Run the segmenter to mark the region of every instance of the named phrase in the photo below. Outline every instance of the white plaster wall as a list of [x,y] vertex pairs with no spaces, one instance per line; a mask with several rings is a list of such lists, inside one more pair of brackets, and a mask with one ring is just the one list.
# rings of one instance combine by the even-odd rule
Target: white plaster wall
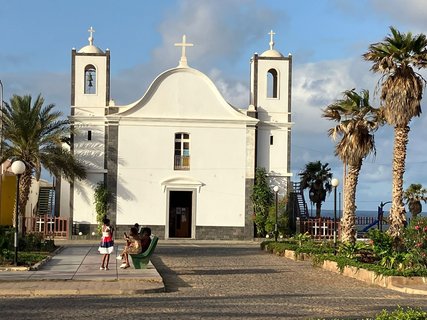
[[[258,132],[258,166],[263,167],[269,172],[271,171],[277,174],[284,175],[290,175],[287,158],[288,156],[288,139],[289,131],[287,127],[277,127],[270,125],[260,125]],[[270,145],[270,136],[273,135],[273,145]]]
[[[104,125],[100,125],[98,120],[98,124],[92,123],[88,123],[76,122],[75,128],[74,141],[74,154],[78,160],[82,161],[89,172],[93,171],[102,170],[104,169],[104,161],[105,129]],[[88,130],[92,131],[92,137],[90,141],[88,139]]]
[[[82,181],[75,180],[74,187],[73,212],[73,221],[79,223],[96,223],[96,214],[94,202],[94,191],[98,182],[103,181],[104,169],[104,126],[92,123],[84,123],[78,122],[76,125],[76,132],[74,136],[74,154],[77,159],[83,162],[86,168],[87,174],[87,178]],[[87,134],[88,129],[92,131],[92,140],[88,141]]]
[[97,173],[88,173],[86,179],[81,181],[76,180],[74,184],[74,196],[73,209],[74,207],[73,216],[73,221],[77,223],[87,223],[96,224],[96,214],[94,200],[94,191],[96,187],[98,182],[103,181],[103,174]]
[[[225,127],[218,125],[207,128],[196,124],[179,125],[166,123],[162,126],[149,125],[139,126],[121,125],[119,129],[119,146],[118,153],[120,157],[118,167],[119,180],[117,192],[119,196],[117,200],[118,211],[117,216],[117,224],[131,224],[138,222],[144,224],[165,225],[167,217],[167,193],[161,182],[176,177],[187,177],[200,181],[204,184],[196,196],[196,211],[195,223],[200,226],[244,226],[245,202],[246,138],[246,125],[229,126]],[[174,170],[174,136],[175,132],[188,132],[190,136],[190,171]]]

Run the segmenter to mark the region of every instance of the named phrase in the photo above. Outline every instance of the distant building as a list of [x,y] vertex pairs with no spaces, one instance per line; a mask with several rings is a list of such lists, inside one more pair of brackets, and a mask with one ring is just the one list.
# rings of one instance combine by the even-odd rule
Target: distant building
[[71,151],[87,165],[87,179],[69,184],[63,180],[58,187],[60,191],[60,216],[66,217],[87,234],[96,228],[96,215],[94,201],[94,189],[99,182],[104,183],[113,195],[113,201],[109,210],[109,219],[120,229],[125,229],[137,222],[141,225],[150,226],[155,234],[164,238],[215,239],[251,239],[254,235],[252,203],[250,199],[256,166],[266,168],[272,185],[279,185],[283,195],[290,178],[291,98],[291,78],[292,56],[285,57],[274,49],[273,32],[270,33],[270,49],[260,55],[256,54],[251,58],[250,102],[246,109],[236,109],[225,100],[212,81],[205,74],[187,65],[186,48],[190,45],[184,36],[181,43],[175,44],[182,48],[181,58],[177,67],[164,71],[153,81],[148,90],[138,101],[122,106],[115,105],[110,96],[110,50],[104,51],[94,45],[91,27],[88,45],[78,50],[72,49],[71,88],[71,112],[70,119],[75,131],[72,137]]
[[[0,178],[0,226],[12,226],[16,200],[16,176],[11,170],[10,165],[10,161],[6,161],[1,167]],[[53,215],[53,205],[52,207],[53,200],[53,187],[52,183],[42,179],[38,181],[33,177],[27,204],[24,211],[24,216],[28,218],[37,216],[39,214],[44,214]],[[44,195],[49,195],[49,192],[52,196],[45,198]]]

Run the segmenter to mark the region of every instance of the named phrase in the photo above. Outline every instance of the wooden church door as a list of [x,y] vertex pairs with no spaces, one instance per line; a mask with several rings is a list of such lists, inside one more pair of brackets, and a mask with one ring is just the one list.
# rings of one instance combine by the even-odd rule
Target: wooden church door
[[169,204],[169,237],[174,238],[191,238],[192,220],[192,205],[193,191],[170,191]]

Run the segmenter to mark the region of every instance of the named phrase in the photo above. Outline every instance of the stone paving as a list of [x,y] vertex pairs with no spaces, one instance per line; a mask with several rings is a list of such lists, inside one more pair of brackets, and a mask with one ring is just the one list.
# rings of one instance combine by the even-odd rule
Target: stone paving
[[[129,295],[150,292],[164,291],[164,285],[161,277],[151,263],[144,269],[137,270],[133,268],[119,269],[120,261],[115,259],[116,254],[112,254],[110,258],[109,270],[100,270],[101,256],[97,250],[98,246],[94,244],[79,244],[71,246],[65,246],[54,256],[37,270],[23,271],[0,271],[0,296],[34,296],[83,295],[116,294],[121,295],[125,294]],[[116,253],[121,251],[120,247],[116,246]]]
[[[395,309],[396,305],[427,308],[427,298],[424,296],[404,294],[375,286],[318,268],[314,268],[309,261],[294,261],[267,253],[259,249],[259,244],[250,242],[240,243],[217,243],[164,241],[159,243],[152,262],[163,279],[167,292],[123,295],[110,295],[107,290],[103,295],[89,295],[53,297],[20,297],[4,296],[0,300],[1,319],[57,319],[60,314],[61,320],[81,318],[100,319],[120,317],[120,319],[278,319],[361,319],[377,314],[383,309]],[[99,292],[122,281],[67,281],[63,285],[68,287],[69,283],[90,283],[98,288]],[[50,281],[41,281],[45,286],[50,286]],[[33,283],[25,281],[21,283]]]

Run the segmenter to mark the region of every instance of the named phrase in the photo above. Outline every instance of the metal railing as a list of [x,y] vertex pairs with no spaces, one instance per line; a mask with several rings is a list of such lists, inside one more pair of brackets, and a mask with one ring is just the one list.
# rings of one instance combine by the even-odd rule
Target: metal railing
[[190,168],[190,156],[185,156],[177,155],[176,157],[175,155],[174,165],[174,169],[177,170],[189,170]]

